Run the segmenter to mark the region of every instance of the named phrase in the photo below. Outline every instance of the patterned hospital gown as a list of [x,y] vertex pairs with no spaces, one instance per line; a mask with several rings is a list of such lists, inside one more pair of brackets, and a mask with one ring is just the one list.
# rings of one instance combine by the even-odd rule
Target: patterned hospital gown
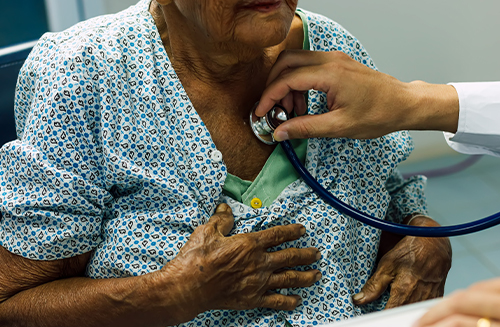
[[[217,203],[226,202],[232,207],[236,222],[232,233],[246,233],[292,223],[303,223],[309,231],[305,237],[278,247],[319,247],[323,258],[315,264],[300,269],[320,269],[324,275],[320,282],[309,288],[281,290],[288,294],[299,294],[303,299],[302,305],[290,312],[260,309],[245,311],[212,311],[203,313],[184,326],[284,326],[286,320],[295,326],[315,325],[351,317],[383,308],[388,294],[370,306],[356,307],[350,297],[360,290],[373,271],[377,254],[380,232],[341,214],[323,201],[300,179],[290,184],[269,207],[254,209],[231,199],[222,193],[227,170],[206,127],[193,107],[167,56],[153,19],[148,11],[150,0],[142,0],[135,6],[115,15],[99,17],[77,25],[63,32],[44,35],[27,60],[19,76],[15,107],[19,139],[3,146],[0,153],[1,211],[0,244],[13,253],[35,260],[56,260],[94,251],[85,274],[93,279],[143,275],[158,270],[176,256],[196,227],[207,222],[214,213]],[[401,132],[377,139],[362,141],[346,139],[310,139],[307,150],[306,168],[322,185],[346,202],[379,218],[400,221],[410,213],[425,213],[424,179],[418,176],[404,182],[395,167],[410,154],[412,147],[409,133]],[[371,59],[357,40],[338,24],[322,16],[307,12],[311,49],[319,51],[342,51],[370,67],[375,68]],[[310,92],[309,113],[321,113],[327,110],[325,93]]]

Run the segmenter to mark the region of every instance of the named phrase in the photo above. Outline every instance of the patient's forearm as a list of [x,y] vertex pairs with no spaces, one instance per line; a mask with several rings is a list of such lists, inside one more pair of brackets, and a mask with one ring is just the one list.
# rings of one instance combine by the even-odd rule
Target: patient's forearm
[[164,326],[177,324],[184,321],[176,316],[179,304],[174,293],[166,292],[159,296],[154,274],[144,276],[116,279],[107,279],[73,278],[55,281],[21,292],[0,304],[0,326],[33,327],[61,327],[118,326],[122,327],[131,326]]

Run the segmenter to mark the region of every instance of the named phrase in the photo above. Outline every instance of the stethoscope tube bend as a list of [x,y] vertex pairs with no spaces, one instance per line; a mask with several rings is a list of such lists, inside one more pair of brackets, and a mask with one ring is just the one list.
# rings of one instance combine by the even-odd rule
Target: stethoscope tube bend
[[362,212],[341,201],[329,192],[314,178],[310,174],[300,161],[289,141],[284,141],[280,143],[285,153],[293,166],[306,183],[324,200],[340,212],[368,225],[381,230],[403,235],[426,237],[448,237],[469,234],[490,228],[500,224],[500,212],[485,218],[475,221],[459,225],[436,227],[422,227],[405,225],[379,219]]

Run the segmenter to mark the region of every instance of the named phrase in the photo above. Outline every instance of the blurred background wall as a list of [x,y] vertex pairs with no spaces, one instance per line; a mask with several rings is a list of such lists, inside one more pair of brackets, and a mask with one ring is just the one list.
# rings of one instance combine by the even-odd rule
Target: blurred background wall
[[[500,80],[500,20],[497,15],[500,11],[500,0],[421,0],[417,1],[401,0],[350,0],[346,1],[328,0],[300,0],[298,5],[304,8],[325,15],[341,24],[361,41],[372,57],[380,70],[407,82],[418,79],[433,83]],[[419,161],[439,156],[456,154],[446,144],[441,132],[412,132],[415,141],[416,149],[410,158],[409,162]]]

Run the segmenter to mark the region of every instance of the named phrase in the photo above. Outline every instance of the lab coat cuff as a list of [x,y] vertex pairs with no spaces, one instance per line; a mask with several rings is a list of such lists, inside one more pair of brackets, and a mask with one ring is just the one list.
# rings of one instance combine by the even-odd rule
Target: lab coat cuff
[[448,85],[453,86],[456,90],[458,94],[459,102],[459,119],[458,123],[457,132],[453,133],[446,132],[444,133],[447,143],[452,147],[450,142],[457,142],[459,143],[465,139],[466,139],[466,135],[468,114],[470,110],[469,104],[466,100],[467,90],[467,86],[463,83],[449,83]]
[[467,154],[486,154],[500,156],[500,134],[497,123],[500,111],[500,82],[477,82],[475,83],[450,83],[457,91],[459,98],[459,120],[457,133],[444,133],[445,138],[450,147],[459,152]]

